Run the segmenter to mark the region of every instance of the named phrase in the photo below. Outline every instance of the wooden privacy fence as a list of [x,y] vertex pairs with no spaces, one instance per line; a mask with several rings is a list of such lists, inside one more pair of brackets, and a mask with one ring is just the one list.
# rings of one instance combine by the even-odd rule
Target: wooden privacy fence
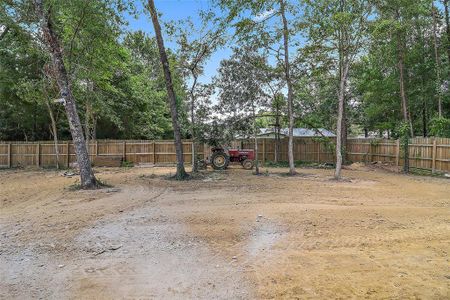
[[[170,164],[176,162],[176,158],[175,149],[173,141],[161,140],[97,140],[90,142],[88,151],[92,162],[96,156],[107,157],[115,157],[120,156],[123,160],[134,163]],[[56,166],[56,153],[54,141],[42,141],[40,142],[0,142],[0,167],[14,167],[27,166],[50,167]],[[71,163],[76,162],[76,157],[73,143],[69,141],[65,141],[58,144],[59,160],[59,165],[65,167],[69,167]],[[183,149],[185,162],[192,163],[192,141],[183,141]],[[203,156],[204,147],[198,147],[198,153]]]
[[[136,164],[144,163],[159,164],[172,164],[176,162],[175,148],[173,141],[161,140],[99,140],[90,142],[89,151],[92,160],[97,156],[105,157],[112,156],[120,156],[124,160]],[[0,142],[0,167],[14,167],[25,166],[52,167],[56,165],[55,147],[53,141],[43,141],[41,142]],[[450,171],[450,138],[415,138],[410,140],[409,153],[410,167],[440,171]],[[364,162],[368,163],[376,161],[390,162],[399,166],[403,165],[401,146],[397,140],[379,139],[347,139],[347,160],[353,162]],[[334,162],[334,139],[314,138],[294,138],[294,159],[298,161],[323,163]],[[258,139],[258,158],[263,162],[275,160],[276,146],[275,139]],[[58,144],[60,166],[66,167],[76,160],[74,148],[72,142],[65,141]],[[192,143],[189,139],[183,141],[184,158],[186,163],[192,163]],[[281,139],[279,157],[281,161],[288,161],[288,138]],[[210,155],[210,147],[206,145],[198,145],[197,153],[201,158]],[[233,141],[232,147],[253,148],[253,141],[243,141]]]
[[[450,138],[414,138],[409,140],[409,166],[412,168],[425,169],[435,171],[450,171]],[[398,166],[404,166],[403,150],[399,140],[379,139],[348,139],[347,146],[347,156],[348,160],[358,162],[373,162],[375,161],[390,162]]]
[[[294,160],[298,161],[322,163],[329,162],[334,162],[334,138],[330,139],[321,139],[307,137],[303,138],[294,138]],[[275,160],[276,150],[276,143],[274,139],[258,139],[258,159],[264,162]],[[288,138],[283,138],[280,142],[280,152],[278,156],[280,161],[288,161]],[[236,142],[243,148],[254,149],[254,140],[250,140],[246,141]]]

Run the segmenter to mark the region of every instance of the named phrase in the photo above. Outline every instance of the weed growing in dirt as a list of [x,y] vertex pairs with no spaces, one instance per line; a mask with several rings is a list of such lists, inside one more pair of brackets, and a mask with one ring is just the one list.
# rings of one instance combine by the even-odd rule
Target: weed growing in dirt
[[[334,168],[334,164],[330,163],[323,163],[307,162],[298,160],[294,162],[296,167],[307,168],[316,168],[329,169]],[[267,167],[278,168],[288,168],[289,166],[288,161],[284,161],[278,162],[269,161],[265,163],[266,168]]]
[[122,161],[121,166],[121,167],[128,168],[134,167],[134,163],[129,161]]
[[[114,186],[110,184],[109,184],[104,181],[101,180],[97,178],[97,189],[107,188],[111,188]],[[77,181],[73,184],[67,187],[67,190],[72,191],[74,191],[83,190],[80,183],[79,184],[79,180],[75,180]]]

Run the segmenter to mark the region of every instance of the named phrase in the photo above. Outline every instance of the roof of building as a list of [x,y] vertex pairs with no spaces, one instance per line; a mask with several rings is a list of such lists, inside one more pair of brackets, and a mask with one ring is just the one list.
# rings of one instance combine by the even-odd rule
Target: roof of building
[[[335,137],[336,135],[332,132],[326,129],[322,128],[313,129],[303,128],[294,128],[293,132],[293,136],[296,137],[319,137],[323,136],[328,137]],[[275,132],[273,128],[261,128],[259,133],[258,136],[274,134],[274,132]],[[280,131],[281,135],[288,136],[288,128],[282,128]]]

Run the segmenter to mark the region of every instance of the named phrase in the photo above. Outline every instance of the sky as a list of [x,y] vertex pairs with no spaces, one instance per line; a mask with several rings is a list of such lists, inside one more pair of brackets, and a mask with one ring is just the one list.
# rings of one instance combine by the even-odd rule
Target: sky
[[[176,43],[170,41],[164,31],[164,22],[182,20],[191,17],[195,26],[200,24],[198,13],[201,10],[205,10],[210,7],[210,0],[155,0],[155,5],[159,13],[162,14],[160,21],[162,27],[165,40],[164,41],[167,48],[176,49]],[[148,12],[144,11],[141,0],[136,0],[135,3],[139,14],[137,20],[134,16],[128,15],[125,18],[129,24],[127,28],[133,31],[141,30],[152,36],[154,36],[153,26]],[[199,80],[204,83],[210,82],[213,76],[216,75],[221,60],[231,56],[231,51],[230,47],[223,47],[225,48],[218,49],[210,58],[205,67],[203,76]]]

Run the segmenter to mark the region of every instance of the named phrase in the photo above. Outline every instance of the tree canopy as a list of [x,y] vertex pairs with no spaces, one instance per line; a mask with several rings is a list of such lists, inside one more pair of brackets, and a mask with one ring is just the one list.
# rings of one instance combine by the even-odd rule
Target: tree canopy
[[[256,127],[266,127],[275,122],[275,115],[280,114],[280,126],[289,126],[289,93],[291,93],[293,126],[337,130],[339,85],[342,63],[352,60],[343,93],[345,109],[343,119],[345,135],[373,134],[398,138],[403,123],[409,123],[411,136],[450,136],[450,95],[448,87],[450,74],[450,49],[448,14],[448,1],[416,0],[388,0],[366,1],[350,0],[290,1],[260,0],[255,1],[212,1],[210,10],[199,12],[200,24],[189,19],[168,23],[164,35],[173,41],[167,49],[177,104],[182,137],[207,140],[212,124],[223,124],[223,132],[239,134],[252,134],[252,126],[238,124],[251,114],[252,107],[243,105],[254,100]],[[61,40],[65,63],[86,138],[149,139],[170,139],[173,135],[172,122],[156,39],[151,31],[131,30],[124,15],[138,15],[133,1],[115,0],[70,1],[48,0],[43,3],[52,9],[56,31]],[[56,134],[62,139],[70,139],[70,128],[62,106],[54,101],[60,97],[48,52],[39,34],[38,19],[32,8],[33,1],[8,0],[0,2],[0,140],[48,140]],[[215,52],[222,48],[233,49],[232,57],[223,57],[215,79],[205,77],[204,68]],[[51,113],[56,127],[56,133],[51,130]],[[275,99],[282,100],[275,114]],[[250,63],[256,56],[261,63]],[[284,9],[285,28],[280,8]],[[240,118],[239,122],[230,121],[232,117]],[[251,52],[254,58],[243,57]],[[288,38],[284,44],[285,32]]]

